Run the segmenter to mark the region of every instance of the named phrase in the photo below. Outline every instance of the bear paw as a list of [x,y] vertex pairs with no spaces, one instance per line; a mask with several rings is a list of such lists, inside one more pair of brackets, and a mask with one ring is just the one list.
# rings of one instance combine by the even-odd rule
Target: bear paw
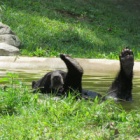
[[60,54],[60,58],[64,61],[67,66],[69,72],[71,71],[80,72],[78,73],[83,73],[83,69],[77,61],[78,60],[74,59],[68,55],[62,54]]
[[127,75],[128,75],[133,71],[134,61],[134,56],[132,50],[131,50],[127,48],[125,48],[125,50],[124,48],[120,54],[119,58],[120,58],[121,67],[124,71],[126,74]]

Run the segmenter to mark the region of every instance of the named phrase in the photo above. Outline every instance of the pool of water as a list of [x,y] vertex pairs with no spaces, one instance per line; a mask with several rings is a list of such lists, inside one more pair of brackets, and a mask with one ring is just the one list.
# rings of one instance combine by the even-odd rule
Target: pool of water
[[[112,76],[107,75],[103,76],[97,75],[95,76],[84,76],[83,79],[83,86],[84,88],[92,90],[102,94],[103,95],[107,94],[108,89],[110,86],[115,77],[115,75],[110,75]],[[131,102],[120,102],[125,109],[127,110],[136,109],[140,109],[140,78],[139,76],[135,76],[133,80],[133,92],[132,90],[133,97],[133,101]]]
[[[88,89],[94,91],[95,91],[103,95],[105,95],[107,93],[108,89],[112,82],[115,76],[115,74],[109,74],[111,75],[103,74],[96,74],[92,75],[84,75],[83,77],[82,84],[84,89]],[[135,109],[139,109],[140,107],[140,77],[135,75],[133,81],[133,101],[131,102],[121,102],[122,106],[126,109],[128,110]],[[16,73],[19,75],[19,79],[26,84],[31,88],[31,83],[33,80],[37,80],[43,76],[46,72],[47,71],[40,71],[22,70],[9,70],[11,71],[9,72]],[[7,71],[5,70],[1,70],[0,75],[0,77],[5,77]]]

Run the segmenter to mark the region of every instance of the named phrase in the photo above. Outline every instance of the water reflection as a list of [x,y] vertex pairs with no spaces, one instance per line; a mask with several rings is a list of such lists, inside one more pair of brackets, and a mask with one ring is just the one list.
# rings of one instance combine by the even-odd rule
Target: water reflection
[[[95,76],[88,75],[84,75],[82,80],[83,88],[98,92],[99,93],[103,95],[105,95],[107,92],[109,87],[114,79],[115,75],[93,75]],[[140,77],[139,77],[135,75],[133,82],[133,102],[121,102],[121,103],[125,109],[129,110],[134,109],[139,109],[140,105],[139,106],[140,98]],[[46,72],[46,71],[33,72],[29,71],[18,71],[12,70],[14,71],[9,71],[11,72],[18,73],[19,77],[20,80],[22,81],[31,88],[31,83],[33,80],[37,80],[43,76]],[[0,77],[4,77],[6,72],[5,70],[4,70],[0,72]]]

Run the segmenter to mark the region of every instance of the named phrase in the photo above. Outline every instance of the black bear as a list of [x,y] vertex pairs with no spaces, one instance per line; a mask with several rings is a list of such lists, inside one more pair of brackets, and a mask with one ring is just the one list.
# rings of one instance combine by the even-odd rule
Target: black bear
[[[86,98],[95,98],[96,96],[100,97],[101,95],[95,92],[87,90],[82,89],[82,80],[83,70],[79,63],[74,59],[67,55],[61,54],[60,53],[60,58],[63,60],[67,67],[68,72],[64,72],[59,70],[47,73],[45,76],[36,82],[34,80],[32,83],[32,88],[36,90],[35,91],[38,89],[43,93],[48,93],[56,91],[61,95],[67,94],[70,91],[75,91],[81,94],[80,95],[80,96]],[[122,51],[119,57],[120,61],[120,70],[117,76],[113,82],[108,92],[108,93],[109,94],[102,99],[106,99],[112,97],[115,99],[120,99],[128,101],[131,101],[132,99],[132,87],[133,71],[134,59],[133,52],[129,49],[125,48],[127,49],[122,50]],[[56,75],[58,78],[58,80],[54,81]]]
[[[34,89],[34,93],[35,92],[39,90],[42,93],[54,93],[59,95],[63,95],[69,93],[67,92],[72,92],[76,91],[78,93],[82,93],[82,80],[83,70],[82,68],[76,60],[67,55],[61,54],[60,53],[60,58],[65,62],[68,71],[66,72],[59,70],[50,72],[45,75],[44,76],[44,77],[37,81],[33,81],[32,84],[32,88]],[[60,80],[57,80],[55,82],[56,77]],[[57,87],[56,87],[54,83],[57,83]],[[57,93],[55,92],[56,90],[57,92]]]

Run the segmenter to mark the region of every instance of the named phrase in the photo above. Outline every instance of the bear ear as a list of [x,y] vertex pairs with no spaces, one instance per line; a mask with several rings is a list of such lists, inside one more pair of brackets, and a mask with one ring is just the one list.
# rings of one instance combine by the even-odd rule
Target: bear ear
[[32,81],[32,88],[34,88],[36,83],[35,81]]

